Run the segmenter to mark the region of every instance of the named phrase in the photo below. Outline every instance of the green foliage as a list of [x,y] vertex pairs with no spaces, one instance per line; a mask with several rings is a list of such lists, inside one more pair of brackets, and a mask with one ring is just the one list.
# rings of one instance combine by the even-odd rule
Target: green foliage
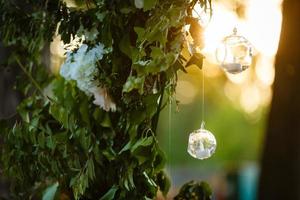
[[212,198],[212,192],[209,185],[207,183],[203,182],[202,182],[191,181],[183,185],[179,192],[179,194],[173,199],[176,200],[211,200]]
[[[64,194],[70,199],[153,199],[159,189],[166,195],[170,184],[163,170],[166,159],[158,144],[155,131],[164,96],[171,98],[176,85],[177,71],[185,68],[186,60],[181,55],[184,39],[183,27],[188,24],[187,17],[191,17],[191,11],[197,2],[204,6],[208,1],[186,0],[167,1],[163,0],[150,1],[98,0],[75,1],[77,7],[70,7],[58,0],[51,1],[45,0],[37,2],[33,0],[13,1],[0,0],[0,36],[2,42],[14,50],[8,66],[16,60],[23,71],[16,88],[22,92],[25,98],[18,108],[19,118],[12,127],[8,123],[0,129],[5,142],[1,155],[5,173],[12,182],[12,199],[55,199]],[[69,43],[72,35],[86,35],[85,43],[92,46],[100,42],[110,51],[96,64],[100,72],[95,78],[109,91],[117,106],[116,113],[104,111],[92,103],[93,99],[78,89],[75,82],[63,80],[61,77],[50,75],[42,64],[41,50],[54,36],[57,29],[64,43]],[[191,63],[201,65],[203,57],[197,55]],[[136,3],[142,6],[137,8]]]

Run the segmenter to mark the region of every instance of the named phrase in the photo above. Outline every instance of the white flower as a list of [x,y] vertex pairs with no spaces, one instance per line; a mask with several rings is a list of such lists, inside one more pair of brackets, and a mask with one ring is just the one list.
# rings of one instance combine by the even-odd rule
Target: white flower
[[96,64],[98,61],[102,59],[104,54],[108,52],[105,50],[103,44],[100,43],[93,48],[89,50],[87,44],[82,44],[76,52],[68,52],[67,57],[65,62],[62,66],[60,70],[60,75],[67,80],[75,80],[78,88],[84,92],[89,96],[94,95],[95,100],[93,104],[98,105],[102,108],[107,111],[111,110],[114,111],[116,110],[116,105],[112,101],[107,92],[106,89],[99,87],[99,82],[95,78],[99,71]]
[[110,96],[108,95],[107,90],[106,88],[105,88],[98,87],[93,89],[93,93],[95,100],[93,102],[94,104],[99,106],[106,111],[110,111],[115,112],[116,110],[116,105],[112,100]]
[[70,43],[64,44],[64,48],[65,52],[72,51],[73,51],[79,48],[83,43],[85,39],[84,36],[80,36],[76,35],[75,36],[71,36],[71,38]]

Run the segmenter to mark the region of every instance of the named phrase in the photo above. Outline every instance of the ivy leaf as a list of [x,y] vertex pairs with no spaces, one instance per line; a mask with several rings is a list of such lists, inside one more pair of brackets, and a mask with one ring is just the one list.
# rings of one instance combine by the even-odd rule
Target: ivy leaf
[[157,179],[157,183],[159,186],[160,190],[163,194],[166,198],[166,196],[170,188],[171,184],[169,179],[163,171],[162,170],[159,174],[158,172]]
[[59,184],[60,183],[56,182],[54,184],[50,186],[45,190],[43,195],[42,200],[54,200]]
[[96,16],[99,21],[99,22],[103,22],[103,21],[108,13],[109,12],[98,12],[97,11]]
[[149,136],[151,137],[144,138],[139,140],[132,146],[130,150],[132,154],[138,161],[139,165],[140,165],[148,161],[153,162],[153,157],[155,157],[156,152],[152,150],[153,140],[154,142],[153,136]]
[[100,200],[111,200],[115,199],[115,195],[118,189],[119,188],[115,185],[113,186],[112,186],[108,192],[99,199]]
[[87,162],[87,173],[90,179],[93,180],[95,178],[95,174],[94,163],[92,159],[89,159]]
[[157,3],[157,0],[144,0],[144,11],[147,11],[153,9]]
[[[144,50],[145,49],[136,47],[131,43],[130,34],[126,33],[121,39],[119,43],[119,48],[121,51],[123,53],[129,57],[132,61],[133,63],[138,61],[141,58],[146,55]],[[143,34],[144,36],[144,29],[140,27],[134,27],[134,31],[136,32],[137,36],[136,42],[138,43],[143,41],[144,39]]]
[[153,179],[150,178],[146,172],[143,172],[144,177],[145,177],[149,184],[151,184],[151,185],[156,187],[157,186],[155,182],[154,183]]
[[79,109],[81,116],[82,120],[90,127],[89,111],[89,105],[88,98],[84,98],[81,103],[79,107]]
[[114,150],[110,147],[110,148],[107,149],[102,152],[102,153],[107,159],[111,161],[115,159],[116,154]]
[[207,183],[203,182],[202,182],[191,181],[185,184],[184,184],[180,190],[178,195],[174,197],[174,200],[189,199],[193,199],[210,200],[212,199],[212,191],[210,187]]
[[45,134],[42,132],[40,132],[38,136],[38,140],[39,146],[40,148],[44,148],[45,146],[45,140],[46,142]]
[[126,191],[130,191],[135,188],[135,186],[133,178],[133,173],[134,167],[132,166],[128,166],[128,170],[126,171],[126,175],[123,179],[124,183],[124,187],[128,190]]
[[119,44],[119,49],[120,47],[121,52],[128,56],[130,58],[132,58],[132,54],[133,48],[130,43],[130,41],[129,34],[125,34],[127,35],[124,35]]
[[157,109],[158,103],[157,103],[159,96],[160,98],[160,94],[152,94],[154,95],[150,95],[146,96],[143,100],[143,104],[144,104],[146,108],[145,112],[146,111],[148,117],[152,117],[157,111]]
[[134,142],[135,141],[131,140],[120,150],[119,154],[118,152],[119,155],[128,150],[133,146]]
[[106,127],[107,128],[112,127],[112,125],[109,114],[107,112],[106,114],[105,112],[104,117],[100,124],[101,124],[102,127]]
[[138,141],[131,140],[123,147],[119,153],[119,155],[124,152],[128,150],[130,150],[132,152],[136,151],[139,147],[145,147],[151,145],[153,142],[153,136],[149,136],[151,137],[147,137],[137,140]]
[[137,40],[137,42],[140,42],[144,40],[145,38],[145,29],[141,27],[134,27],[134,30],[138,37]]
[[164,152],[159,148],[158,147],[157,153],[155,157],[154,166],[156,170],[162,170],[164,168],[166,161],[166,156]]
[[68,129],[69,127],[69,113],[62,107],[56,104],[52,104],[50,107],[49,112],[57,121],[61,122],[64,127]]
[[70,185],[72,188],[74,194],[75,200],[79,200],[81,195],[83,195],[88,187],[88,185],[89,179],[88,174],[85,173],[81,170],[77,175],[70,180]]
[[134,190],[135,186],[133,178],[133,168],[129,168],[129,170],[127,172],[128,177],[131,188],[133,188]]
[[194,53],[194,54],[187,63],[186,66],[187,67],[192,66],[190,65],[195,65],[201,69],[202,69],[204,56],[200,53]]
[[160,58],[164,56],[164,53],[162,49],[157,47],[152,47],[151,50],[152,48],[151,57],[155,59]]
[[184,73],[188,73],[184,67],[182,63],[181,64],[178,60],[174,63],[173,67],[175,70],[179,70],[179,69],[183,71]]
[[139,77],[129,76],[126,82],[123,87],[123,92],[130,92],[135,89],[137,89],[141,95],[142,93],[143,95],[143,90],[145,78],[144,76]]
[[153,136],[149,136],[151,137],[146,137],[139,140],[131,147],[131,152],[133,152],[139,148],[139,147],[143,147],[148,146],[152,144],[154,140],[153,141]]
[[46,140],[46,146],[53,151],[54,151],[55,147],[56,149],[56,144],[54,140],[53,139],[52,135],[51,135],[47,137]]

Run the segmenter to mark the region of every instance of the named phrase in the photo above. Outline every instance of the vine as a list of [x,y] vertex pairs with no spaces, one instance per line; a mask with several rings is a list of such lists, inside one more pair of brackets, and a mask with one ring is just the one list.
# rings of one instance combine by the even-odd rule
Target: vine
[[[54,199],[54,195],[70,199],[154,199],[159,189],[166,196],[170,184],[164,171],[165,157],[156,140],[156,130],[159,114],[175,91],[178,70],[184,70],[188,65],[196,64],[201,68],[203,56],[198,53],[192,52],[189,58],[181,53],[186,45],[186,25],[190,26],[190,33],[197,46],[201,46],[199,39],[201,28],[192,15],[192,10],[197,2],[202,6],[211,6],[210,0],[96,0],[76,1],[70,4],[57,0],[34,1],[34,0],[13,1],[0,0],[0,35],[2,42],[13,51],[5,66],[10,68],[15,62],[23,71],[15,87],[23,94],[24,99],[18,107],[18,119],[13,125],[7,120],[1,122],[0,131],[5,140],[1,156],[5,174],[11,179],[12,199]],[[60,35],[67,49],[66,60],[60,71],[60,75],[51,74],[43,63],[42,52],[56,35]],[[82,41],[76,45],[70,45],[77,36]]]

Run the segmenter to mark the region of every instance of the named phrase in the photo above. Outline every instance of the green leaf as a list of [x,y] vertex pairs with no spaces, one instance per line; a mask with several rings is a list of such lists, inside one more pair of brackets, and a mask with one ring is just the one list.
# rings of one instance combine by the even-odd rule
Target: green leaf
[[109,113],[106,112],[104,115],[104,119],[100,122],[102,123],[100,123],[102,127],[104,127],[108,128],[112,126],[112,124],[110,118]]
[[151,137],[146,137],[139,140],[131,147],[131,152],[134,152],[137,148],[142,147],[148,146],[152,144],[154,140],[153,137],[154,136],[149,136]]
[[130,37],[129,34],[125,34],[119,43],[119,47],[122,53],[123,53],[129,57],[134,63],[136,61],[140,58],[138,57],[143,57],[145,54],[143,50],[139,50],[133,46],[132,45],[130,41]]
[[115,151],[110,147],[109,148],[104,150],[102,153],[107,159],[111,161],[115,159],[116,155]]
[[156,154],[154,162],[154,166],[156,170],[162,170],[164,167],[166,163],[166,156],[164,152],[159,148],[157,150],[157,154]]
[[186,69],[185,70],[184,65],[177,60],[173,65],[172,68],[174,68],[176,71],[180,69],[181,70],[185,73],[188,73]]
[[45,147],[45,140],[46,142],[45,136],[43,132],[40,132],[38,136],[38,142],[40,147],[43,148]]
[[199,68],[202,69],[204,56],[203,55],[199,53],[195,53],[190,59],[187,63],[186,66],[187,67],[192,66],[190,65],[195,65]]
[[123,92],[130,92],[135,89],[137,89],[141,95],[142,93],[143,95],[143,90],[145,79],[145,77],[143,76],[139,77],[129,76],[126,82],[123,87]]
[[96,16],[100,23],[101,22],[102,22],[108,13],[109,12],[98,12],[97,11]]
[[115,199],[115,195],[118,190],[118,188],[115,184],[114,186],[112,186],[108,192],[99,199],[100,200],[111,200]]
[[143,148],[149,146],[154,143],[152,142],[154,141],[153,136],[149,136],[151,137],[147,137],[137,140],[138,141],[131,140],[123,147],[119,153],[119,155],[124,152],[128,150],[138,159],[139,163],[140,164],[141,164],[147,160],[148,158],[149,160],[149,151],[150,149]]
[[150,178],[146,172],[143,172],[143,174],[146,179],[149,185],[150,184],[152,186],[157,187],[157,186],[153,179]]
[[42,200],[54,200],[59,184],[60,183],[56,182],[54,184],[50,186],[44,191],[43,195]]
[[46,145],[49,149],[54,150],[56,146],[56,144],[54,140],[53,139],[52,135],[51,135],[47,137],[46,138]]
[[89,111],[89,105],[88,98],[85,98],[81,103],[79,107],[79,109],[81,116],[82,120],[89,126],[90,126]]
[[61,122],[64,127],[68,129],[69,127],[69,112],[62,107],[56,104],[52,104],[50,107],[49,112],[57,121]]
[[135,141],[134,140],[130,140],[120,151],[118,154],[120,155],[122,153],[130,149],[133,145]]
[[164,56],[164,53],[162,49],[157,47],[153,47],[150,49],[152,49],[151,53],[151,57],[154,59],[160,58]]
[[153,117],[153,116],[157,111],[158,102],[157,102],[160,95],[161,94],[152,94],[154,95],[149,95],[145,97],[144,96],[143,103],[144,104],[146,108],[145,112],[146,110],[147,115],[149,118]]
[[94,163],[92,159],[89,159],[87,163],[87,173],[90,179],[93,180],[95,178],[95,174]]
[[157,3],[157,0],[144,0],[144,11],[147,11],[153,9]]
[[170,188],[171,184],[169,179],[166,174],[162,171],[158,173],[157,178],[157,183],[159,186],[160,191],[162,192],[165,197],[166,197],[167,194]]
[[97,143],[99,142],[96,142],[96,144],[93,149],[94,156],[95,160],[98,164],[102,164],[102,159],[103,161],[102,156],[103,155],[101,155],[99,147]]
[[198,198],[196,199],[211,200],[212,198],[212,191],[210,187],[206,182],[202,182],[190,181],[182,186],[180,190],[178,195],[174,198],[175,200],[188,199],[193,199]]
[[99,108],[97,107],[93,113],[93,118],[96,119],[94,120],[98,122],[102,121],[103,118],[106,112],[105,112]]
[[137,160],[139,165],[141,165],[145,163],[145,162],[152,163],[152,153],[155,153],[155,151],[151,151],[151,147],[147,148],[148,147],[139,147],[139,148],[135,150],[132,154]]
[[133,188],[134,190],[135,186],[133,178],[133,168],[129,168],[127,172],[128,177],[131,188]]
[[88,187],[89,181],[89,179],[88,174],[84,173],[83,169],[81,169],[79,173],[74,177],[70,180],[70,185],[72,188],[74,195],[74,196],[76,200],[80,199],[80,198],[85,192]]
[[130,58],[132,58],[132,54],[133,48],[130,43],[130,41],[129,34],[125,34],[127,35],[124,35],[119,44],[119,49],[120,47],[121,52],[128,56]]
[[134,27],[134,30],[138,37],[137,40],[137,42],[140,42],[144,40],[145,38],[145,29],[141,27]]

